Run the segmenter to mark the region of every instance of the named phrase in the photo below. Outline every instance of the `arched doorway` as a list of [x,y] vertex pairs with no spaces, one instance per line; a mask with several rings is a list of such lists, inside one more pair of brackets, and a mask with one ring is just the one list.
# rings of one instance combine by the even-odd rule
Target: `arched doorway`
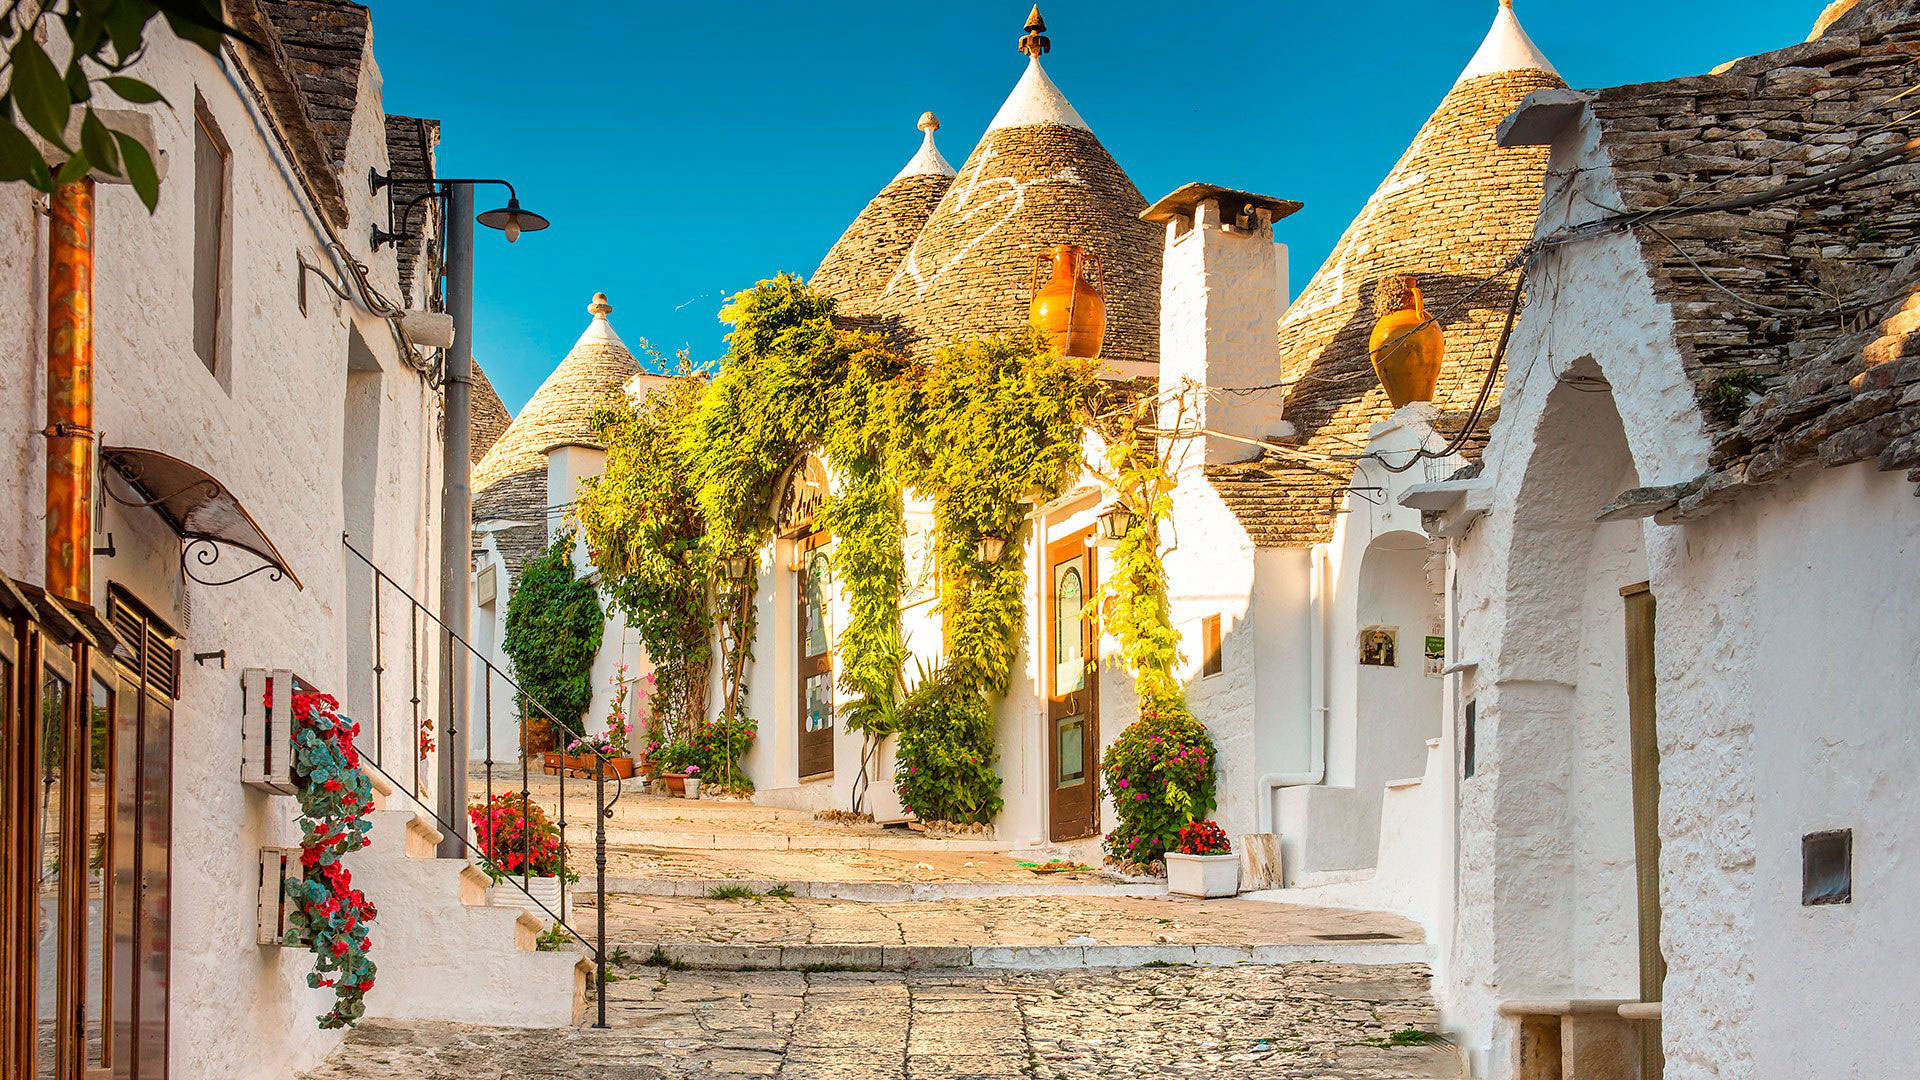
[[[1653,624],[1655,606],[1640,520],[1597,521],[1598,512],[1620,492],[1640,485],[1619,413],[1592,359],[1583,359],[1560,378],[1544,402],[1503,542],[1504,571],[1492,599],[1500,605],[1498,639],[1483,681],[1468,691],[1478,715],[1475,774],[1462,780],[1462,814],[1490,823],[1478,850],[1463,836],[1462,865],[1488,864],[1496,946],[1489,979],[1506,999],[1658,1000],[1664,971],[1658,948],[1658,751],[1654,733]],[[1658,1076],[1658,1038],[1648,1041],[1646,1076]]]

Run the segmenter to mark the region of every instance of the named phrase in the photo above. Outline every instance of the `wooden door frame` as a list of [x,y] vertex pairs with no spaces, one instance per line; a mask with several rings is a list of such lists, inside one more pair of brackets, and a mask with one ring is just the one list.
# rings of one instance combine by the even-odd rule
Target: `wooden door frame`
[[[1653,1002],[1662,1000],[1666,966],[1660,947],[1660,839],[1659,835],[1660,765],[1657,732],[1657,678],[1654,667],[1657,602],[1647,581],[1621,588],[1625,634],[1625,678],[1627,694],[1635,856],[1640,1001]],[[1641,1023],[1641,1080],[1658,1080],[1663,1075],[1664,1061],[1658,1022]]]
[[[796,537],[792,569],[795,592],[795,689],[796,776],[801,783],[830,778],[834,775],[832,747],[837,734],[837,720],[826,730],[829,749],[826,769],[806,772],[806,744],[811,733],[807,730],[807,684],[813,677],[834,672],[834,641],[823,610],[822,623],[827,636],[826,649],[818,658],[806,657],[808,605],[807,601],[808,565],[813,552],[827,545],[832,539],[830,532],[819,530]],[[822,606],[830,606],[830,597],[822,596]]]
[[[1044,544],[1040,578],[1043,590],[1042,649],[1043,721],[1046,749],[1045,818],[1049,842],[1064,842],[1098,835],[1102,806],[1097,783],[1100,753],[1098,668],[1099,658],[1099,635],[1095,602],[1098,579],[1097,549],[1093,543],[1094,529],[1090,526]],[[1086,679],[1082,690],[1083,742],[1086,758],[1085,784],[1089,809],[1086,831],[1073,835],[1054,836],[1059,773],[1059,738],[1054,706],[1063,699],[1057,695],[1057,594],[1052,571],[1059,562],[1084,555],[1083,614],[1082,638],[1085,645]]]

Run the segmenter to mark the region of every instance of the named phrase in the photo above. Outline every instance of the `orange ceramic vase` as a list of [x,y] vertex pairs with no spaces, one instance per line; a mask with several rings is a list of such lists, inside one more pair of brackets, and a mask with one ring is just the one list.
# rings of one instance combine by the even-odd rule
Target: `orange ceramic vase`
[[1383,279],[1376,294],[1377,323],[1370,338],[1370,356],[1379,381],[1396,409],[1412,403],[1433,400],[1444,358],[1445,343],[1443,331],[1437,322],[1429,322],[1419,287],[1411,276]]
[[1106,323],[1103,298],[1100,288],[1082,275],[1087,255],[1079,245],[1064,244],[1054,246],[1050,254],[1052,273],[1050,280],[1034,294],[1030,307],[1030,324],[1061,355],[1092,358],[1098,356],[1102,345]]

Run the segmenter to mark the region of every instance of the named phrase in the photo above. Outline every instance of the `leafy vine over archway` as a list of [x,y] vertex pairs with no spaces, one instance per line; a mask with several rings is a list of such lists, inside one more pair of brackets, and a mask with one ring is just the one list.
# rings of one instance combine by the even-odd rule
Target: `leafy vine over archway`
[[[623,606],[682,603],[698,582],[707,600],[703,613],[719,631],[722,712],[741,719],[753,636],[755,562],[773,535],[777,486],[806,453],[823,453],[838,481],[814,519],[836,537],[836,570],[849,611],[836,648],[847,726],[874,734],[899,733],[903,798],[920,817],[988,821],[1000,808],[988,695],[1006,690],[1024,612],[1025,569],[1018,556],[985,559],[990,537],[1012,552],[1030,505],[1055,498],[1080,470],[1082,436],[1098,386],[1090,361],[1054,355],[1034,341],[990,338],[953,343],[927,363],[916,362],[877,333],[836,323],[832,301],[785,275],[736,295],[722,313],[733,328],[720,374],[671,403],[612,407],[602,428],[611,450],[607,474],[583,497],[580,515],[607,587]],[[944,661],[908,693],[900,616],[904,574],[902,512],[908,495],[932,499],[939,534],[940,606],[946,641]],[[651,512],[632,503],[660,489],[698,510],[699,553],[671,584],[648,575],[668,565],[684,530],[641,527]],[[689,656],[702,647],[677,634],[659,640],[675,656]],[[670,437],[672,449],[624,447]],[[748,571],[737,581],[725,570],[744,563]]]

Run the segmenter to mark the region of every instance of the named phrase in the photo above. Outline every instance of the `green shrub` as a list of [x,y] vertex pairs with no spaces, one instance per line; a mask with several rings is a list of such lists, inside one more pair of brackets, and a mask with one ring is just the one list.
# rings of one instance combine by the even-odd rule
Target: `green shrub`
[[697,766],[703,788],[738,794],[751,794],[754,786],[739,765],[740,758],[750,749],[757,735],[757,723],[748,716],[732,719],[720,718],[704,720],[687,726],[680,736],[659,749],[653,757],[668,772],[684,772],[688,766]]
[[[572,562],[573,534],[569,530],[559,535],[543,553],[523,565],[509,601],[503,649],[513,662],[515,678],[527,695],[550,713],[564,731],[554,733],[556,746],[583,733],[582,719],[592,700],[591,668],[602,642],[605,622],[597,591],[592,582],[576,576]],[[538,709],[522,705],[523,720],[540,714]]]
[[974,823],[990,822],[1003,805],[995,763],[993,714],[987,699],[948,667],[930,673],[906,698],[900,711],[895,780],[903,804],[922,820]]
[[1128,727],[1108,750],[1101,765],[1102,781],[1120,819],[1118,827],[1106,836],[1106,849],[1116,859],[1143,863],[1157,859],[1178,842],[1180,830],[1191,822],[1209,817],[1216,805],[1214,766],[1217,751],[1204,725],[1195,719],[1179,697],[1170,695],[1143,699],[1140,719]]

